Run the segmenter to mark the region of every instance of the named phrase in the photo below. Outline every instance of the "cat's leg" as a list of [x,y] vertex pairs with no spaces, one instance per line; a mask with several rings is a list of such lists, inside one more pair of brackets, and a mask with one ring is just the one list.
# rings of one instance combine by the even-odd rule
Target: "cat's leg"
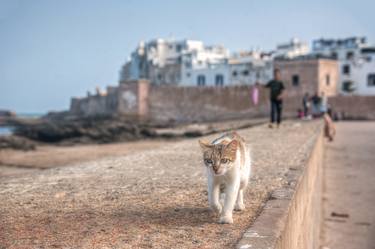
[[225,198],[223,210],[221,214],[221,216],[219,220],[219,223],[233,223],[232,213],[234,208],[235,203],[239,189],[240,181],[236,181],[228,185],[225,189]]
[[248,179],[246,178],[241,180],[240,189],[239,189],[234,210],[239,211],[241,211],[245,209],[245,206],[243,200],[243,193],[246,188],[248,184]]
[[216,182],[212,182],[209,184],[208,191],[208,197],[210,208],[214,211],[218,213],[221,213],[222,209],[222,207],[219,201],[220,195],[220,184],[214,183]]
[[243,202],[243,189],[240,189],[238,192],[236,203],[234,209],[234,210],[239,211],[241,211],[245,209],[245,206]]

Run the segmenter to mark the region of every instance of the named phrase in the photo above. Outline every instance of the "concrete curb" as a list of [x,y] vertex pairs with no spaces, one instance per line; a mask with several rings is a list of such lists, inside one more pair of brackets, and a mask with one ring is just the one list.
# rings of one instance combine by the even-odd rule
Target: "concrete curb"
[[302,249],[306,248],[317,249],[319,240],[321,211],[322,179],[323,139],[322,127],[321,125],[312,138],[314,140],[311,147],[311,152],[308,159],[300,169],[294,169],[288,172],[288,184],[274,191],[265,205],[260,215],[245,233],[236,246],[237,249]]

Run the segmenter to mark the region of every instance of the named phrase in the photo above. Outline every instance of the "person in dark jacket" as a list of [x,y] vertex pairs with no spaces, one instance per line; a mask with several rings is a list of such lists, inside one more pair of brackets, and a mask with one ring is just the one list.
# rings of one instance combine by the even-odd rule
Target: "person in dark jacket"
[[271,105],[270,118],[270,122],[269,126],[271,129],[276,121],[278,128],[281,123],[282,119],[282,103],[284,91],[285,88],[283,83],[281,80],[280,70],[276,68],[275,70],[274,68],[274,79],[273,79],[266,84],[265,87],[270,89],[270,97]]
[[312,103],[312,114],[314,118],[315,118],[320,116],[320,112],[321,98],[318,93],[317,91],[312,97],[311,99]]
[[310,103],[310,98],[309,93],[305,93],[304,97],[303,98],[303,107],[304,117],[308,117],[309,113]]

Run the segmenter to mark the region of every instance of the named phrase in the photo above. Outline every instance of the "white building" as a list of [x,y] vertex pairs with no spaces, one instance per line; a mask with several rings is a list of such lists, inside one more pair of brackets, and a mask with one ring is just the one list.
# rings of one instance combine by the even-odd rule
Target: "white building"
[[289,59],[300,56],[307,55],[310,51],[309,52],[309,47],[307,43],[303,42],[296,38],[292,38],[290,42],[277,45],[277,46],[276,50],[274,54],[274,57],[280,57]]
[[204,46],[203,42],[191,40],[173,41],[169,41],[161,39],[157,39],[146,43],[141,42],[131,56],[131,60],[124,65],[120,73],[120,81],[142,79],[148,79],[154,84],[176,84],[189,85],[191,81],[191,75],[195,74],[194,70],[204,70],[214,65],[224,63],[229,56],[228,50],[221,46]]
[[234,55],[229,59],[230,77],[230,84],[235,85],[240,85],[247,84],[252,85],[256,83],[265,84],[272,79],[273,73],[273,67],[272,58],[271,54],[264,53],[256,51],[251,51],[249,52],[242,52]]
[[169,41],[161,39],[157,39],[146,43],[141,42],[131,56],[131,60],[124,65],[120,74],[120,82],[123,81],[141,79],[149,79],[152,84],[174,84],[182,86],[210,86],[241,85],[245,84],[250,85],[257,83],[264,84],[273,78],[273,59],[277,57],[288,58],[288,59],[308,54],[309,50],[307,44],[296,39],[292,39],[289,43],[278,45],[274,52],[266,53],[258,51],[251,51],[241,52],[230,55],[228,50],[221,46],[206,46],[200,41],[191,40],[173,41]]
[[339,62],[339,80],[338,89],[340,93],[344,94],[375,95],[375,46],[371,47],[366,41],[366,38],[362,37],[351,37],[344,39],[321,39],[313,41],[313,53],[320,55],[327,56],[337,59]]
[[182,86],[222,86],[230,84],[230,73],[229,68],[227,62],[221,62],[223,63],[210,64],[205,67],[184,70],[182,74],[183,75],[182,80],[180,84]]

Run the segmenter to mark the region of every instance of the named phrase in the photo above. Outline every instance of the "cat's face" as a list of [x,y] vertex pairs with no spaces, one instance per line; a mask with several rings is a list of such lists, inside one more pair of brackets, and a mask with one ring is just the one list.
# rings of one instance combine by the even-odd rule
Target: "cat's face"
[[237,142],[235,140],[229,143],[211,144],[203,141],[199,141],[202,148],[204,164],[217,175],[224,175],[234,164],[236,158]]

